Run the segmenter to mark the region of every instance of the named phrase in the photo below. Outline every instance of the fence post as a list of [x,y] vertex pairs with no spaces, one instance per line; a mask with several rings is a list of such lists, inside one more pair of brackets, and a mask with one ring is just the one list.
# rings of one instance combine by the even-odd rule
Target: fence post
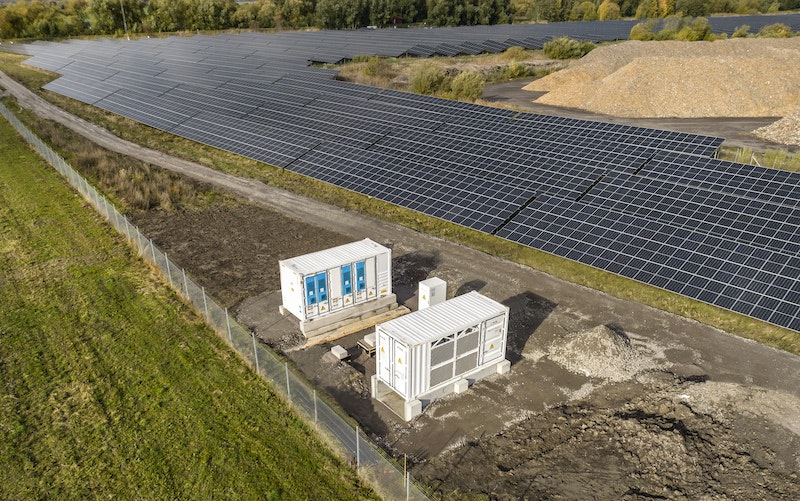
[[409,501],[410,497],[410,472],[406,472],[405,476],[406,490],[406,501]]
[[204,287],[201,287],[202,296],[203,298],[204,311],[206,319],[207,320],[209,320],[209,316],[208,309],[207,301],[204,289]]
[[225,308],[225,313],[226,325],[229,342],[232,347],[232,337],[231,333],[230,322],[227,308]]
[[173,280],[172,280],[170,268],[170,262],[168,256],[166,252],[164,252],[166,269],[166,272],[168,276],[168,279],[170,286],[174,288]]
[[359,427],[357,426],[355,427],[356,449],[356,468],[358,474],[360,470],[360,448],[359,431]]
[[285,363],[285,373],[286,381],[287,395],[291,404],[291,394],[289,376],[288,363],[289,362]]
[[153,261],[153,264],[157,266],[157,261],[155,248],[153,243],[152,238],[150,240],[150,244]]
[[257,374],[260,374],[260,369],[258,356],[257,351],[257,346],[255,338],[254,332],[251,332],[252,339],[256,366],[256,370]]
[[314,389],[313,392],[314,415],[314,422],[316,428],[318,421],[317,400],[317,396],[316,389]]
[[182,268],[182,274],[183,278],[185,295],[187,299],[191,299],[189,295],[188,284],[185,269],[186,268]]
[[125,223],[125,233],[128,240],[129,241],[133,240],[130,233],[130,229],[128,220],[126,216],[122,216]]

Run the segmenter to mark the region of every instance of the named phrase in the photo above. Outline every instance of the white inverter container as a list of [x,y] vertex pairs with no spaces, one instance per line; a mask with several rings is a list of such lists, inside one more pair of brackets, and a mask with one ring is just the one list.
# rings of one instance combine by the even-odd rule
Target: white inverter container
[[498,364],[505,363],[509,308],[477,292],[473,291],[449,300],[380,324],[376,325],[376,378],[408,402],[414,400],[424,400],[450,392],[454,383],[464,380],[473,380],[500,371]]
[[369,239],[356,242],[284,260],[279,261],[283,308],[303,322],[387,296],[391,294],[391,250]]

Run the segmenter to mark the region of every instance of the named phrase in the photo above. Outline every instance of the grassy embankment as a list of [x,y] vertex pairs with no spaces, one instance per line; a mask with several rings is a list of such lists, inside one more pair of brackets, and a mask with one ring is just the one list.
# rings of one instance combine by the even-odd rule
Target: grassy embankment
[[[333,186],[155,130],[132,121],[42,90],[46,98],[73,113],[103,126],[125,139],[215,168],[226,173],[253,178],[274,186],[381,219],[396,222],[419,231],[435,235],[532,267],[568,281],[596,289],[620,298],[632,300],[674,313],[789,352],[800,354],[800,335],[794,332],[612,274],[440,220],[338,188]],[[19,65],[21,57],[0,54],[0,68],[34,90],[54,76]],[[38,127],[33,122],[31,126],[36,131]]]
[[114,497],[124,499],[230,498],[251,499],[361,499],[375,496],[357,480],[355,473],[324,446],[314,432],[199,319],[92,209],[62,181],[57,173],[31,152],[7,122],[0,118],[0,386],[0,499],[70,499]]

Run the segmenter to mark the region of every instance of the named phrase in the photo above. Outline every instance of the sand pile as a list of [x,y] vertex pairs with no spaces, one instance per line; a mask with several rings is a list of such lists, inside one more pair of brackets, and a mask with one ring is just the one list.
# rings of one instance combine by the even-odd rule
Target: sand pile
[[535,101],[539,103],[581,109],[593,112],[624,117],[781,117],[795,112],[800,102],[800,37],[786,39],[734,39],[711,42],[682,42],[672,41],[648,42],[630,41],[596,49],[564,70],[530,83],[525,90],[549,92]]
[[550,350],[549,358],[571,372],[615,382],[631,379],[636,373],[655,367],[653,360],[639,354],[631,344],[629,339],[605,326],[601,325],[591,329],[570,335],[563,342],[553,345]]

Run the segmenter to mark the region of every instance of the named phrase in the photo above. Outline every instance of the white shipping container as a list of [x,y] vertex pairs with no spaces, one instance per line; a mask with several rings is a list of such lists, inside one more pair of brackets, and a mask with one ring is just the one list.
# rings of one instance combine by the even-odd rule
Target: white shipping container
[[506,347],[509,309],[500,303],[473,291],[452,299],[386,322],[376,325],[376,376],[407,402],[434,392],[482,370],[504,361]]
[[360,241],[284,260],[279,261],[283,307],[303,322],[358,304],[391,295],[391,250],[369,239]]

